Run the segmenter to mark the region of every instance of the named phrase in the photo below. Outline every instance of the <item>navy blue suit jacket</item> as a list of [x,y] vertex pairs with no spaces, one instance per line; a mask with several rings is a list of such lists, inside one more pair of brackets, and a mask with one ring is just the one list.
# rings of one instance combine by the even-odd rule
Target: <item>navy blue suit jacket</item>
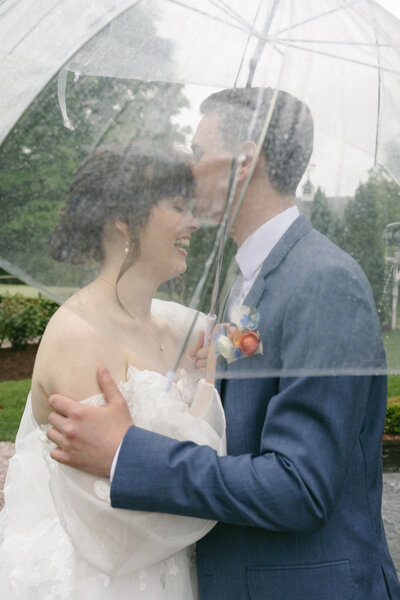
[[[369,284],[357,263],[312,228],[306,217],[298,217],[267,258],[244,304],[257,306],[264,353],[229,364],[220,385],[226,414],[228,456],[219,458],[211,448],[173,440],[132,426],[123,441],[112,485],[112,506],[185,515],[218,520],[219,524],[196,545],[200,593],[202,600],[400,600],[400,586],[388,551],[381,516],[382,469],[381,444],[386,405],[386,377],[381,374],[386,366],[380,328]],[[342,374],[328,374],[333,367]]]

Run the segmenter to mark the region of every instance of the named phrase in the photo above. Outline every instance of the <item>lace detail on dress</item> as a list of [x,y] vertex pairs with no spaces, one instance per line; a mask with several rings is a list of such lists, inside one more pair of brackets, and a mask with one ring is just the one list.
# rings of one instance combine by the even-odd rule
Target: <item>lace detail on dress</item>
[[9,598],[25,598],[28,591],[37,589],[45,583],[49,600],[63,600],[71,598],[72,580],[73,550],[72,545],[66,536],[57,519],[41,521],[28,535],[25,531],[19,535],[15,533],[11,536],[7,536],[0,552],[2,569],[6,569],[9,578],[10,588],[16,591],[15,597],[2,594],[2,600],[9,600]]
[[[193,543],[213,528],[214,522],[189,517],[113,509],[110,505],[110,482],[59,464],[49,456],[53,446],[45,434],[47,427],[38,428],[34,422],[29,397],[17,439],[16,454],[10,462],[5,489],[6,509],[0,515],[0,600],[80,600],[83,593],[86,600],[195,600],[197,596],[196,575],[193,566]],[[209,445],[221,454],[225,453],[224,416],[218,394],[211,395],[211,405],[207,405],[210,388],[206,388],[183,369],[169,391],[165,391],[165,378],[161,373],[129,367],[126,380],[118,385],[128,404],[131,415],[136,425],[173,438]],[[105,405],[104,395],[99,394],[83,401],[86,405]],[[192,402],[197,409],[191,414]],[[207,399],[204,411],[202,400]]]
[[[174,413],[184,415],[189,409],[195,394],[197,383],[197,379],[184,369],[179,369],[176,380],[172,384],[170,390],[166,391],[165,386],[166,378],[161,373],[149,370],[142,370],[130,365],[127,371],[127,379],[119,383],[118,387],[126,401],[133,421],[138,427],[159,433],[165,433],[165,422],[174,418]],[[42,444],[42,453],[50,470],[55,464],[49,453],[56,445],[46,437],[46,432],[52,425],[42,425],[40,440]],[[110,502],[110,483],[104,480],[97,480],[94,485],[94,492],[98,498]],[[105,406],[106,402],[103,394],[99,393],[82,401],[82,403],[91,406]]]

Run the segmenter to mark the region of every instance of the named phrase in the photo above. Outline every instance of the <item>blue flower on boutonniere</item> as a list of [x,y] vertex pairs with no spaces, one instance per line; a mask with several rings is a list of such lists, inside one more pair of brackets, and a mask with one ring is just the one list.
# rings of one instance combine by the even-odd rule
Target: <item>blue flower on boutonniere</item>
[[239,329],[247,329],[255,332],[258,328],[260,318],[254,306],[250,306],[240,305],[233,308],[232,311],[231,318],[232,322],[238,324]]
[[226,359],[228,363],[238,359],[256,354],[262,354],[262,344],[258,329],[259,319],[259,315],[254,307],[250,306],[241,305],[233,308],[231,316],[231,322],[217,325],[213,337],[216,353]]

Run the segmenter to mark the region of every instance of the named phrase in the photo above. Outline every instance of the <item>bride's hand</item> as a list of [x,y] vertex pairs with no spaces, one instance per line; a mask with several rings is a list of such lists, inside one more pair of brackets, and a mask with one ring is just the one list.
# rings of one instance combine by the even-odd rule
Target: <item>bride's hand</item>
[[206,372],[207,362],[209,351],[209,346],[204,347],[204,339],[205,333],[204,331],[200,331],[195,345],[188,349],[187,353],[189,357],[195,365],[197,373],[200,377],[204,377]]
[[124,399],[107,369],[102,368],[98,370],[98,382],[108,404],[103,407],[93,407],[82,404],[64,396],[58,395],[52,395],[49,399],[49,403],[56,412],[52,412],[49,416],[49,423],[53,426],[46,431],[48,438],[58,446],[51,451],[52,458],[62,463],[99,476],[109,477],[113,459],[127,431],[133,424],[128,407]]
[[207,382],[213,384],[215,380],[216,362],[216,357],[214,345],[212,341],[208,346],[204,347],[204,341],[205,331],[200,331],[196,344],[188,350],[188,354],[195,366],[198,374],[201,378],[205,378]]

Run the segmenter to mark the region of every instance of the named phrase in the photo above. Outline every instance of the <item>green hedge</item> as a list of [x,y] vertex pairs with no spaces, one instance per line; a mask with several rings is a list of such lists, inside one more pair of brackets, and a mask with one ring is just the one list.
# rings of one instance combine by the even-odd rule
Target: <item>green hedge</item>
[[46,327],[49,320],[58,307],[57,303],[48,299],[42,297],[38,298],[26,298],[20,294],[11,295],[7,294],[0,296],[0,346],[6,340],[10,341],[12,348],[17,349],[25,348],[29,343],[41,337]]
[[[29,342],[40,339],[50,318],[58,308],[58,304],[46,298],[27,298],[19,294],[12,295],[11,294],[0,295],[0,347],[4,340],[9,340],[13,349],[21,349],[26,347]],[[400,435],[400,396],[397,397],[400,390],[400,376],[389,376],[389,398],[386,416],[385,434]]]
[[390,398],[388,401],[385,424],[385,433],[392,435],[400,435],[400,397],[395,398]]

